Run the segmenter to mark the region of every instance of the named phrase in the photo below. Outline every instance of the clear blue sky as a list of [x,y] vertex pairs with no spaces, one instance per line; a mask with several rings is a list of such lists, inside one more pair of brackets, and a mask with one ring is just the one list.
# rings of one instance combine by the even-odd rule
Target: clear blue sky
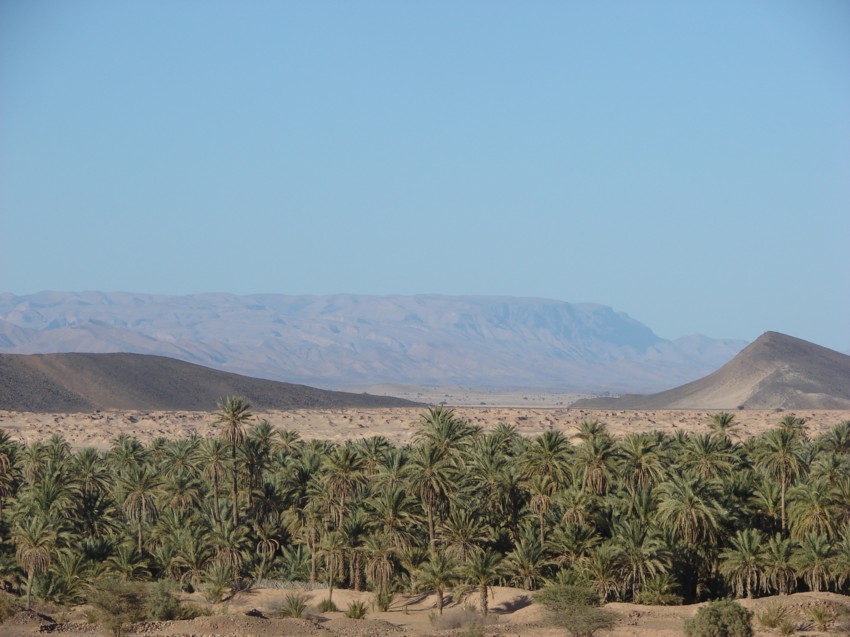
[[669,339],[691,333],[750,339],[774,329],[846,351],[850,347],[850,3],[842,0],[519,2],[362,2],[2,0],[0,18],[0,291],[91,290],[184,294],[200,292],[505,294],[607,304],[630,314]]

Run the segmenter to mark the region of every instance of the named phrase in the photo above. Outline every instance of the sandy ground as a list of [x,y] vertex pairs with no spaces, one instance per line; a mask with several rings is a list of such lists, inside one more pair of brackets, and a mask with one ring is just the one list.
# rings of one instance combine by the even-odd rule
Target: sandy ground
[[[297,591],[275,589],[260,589],[238,594],[233,600],[212,607],[214,615],[189,621],[153,622],[133,626],[127,633],[159,637],[181,635],[202,637],[245,636],[268,637],[275,635],[338,637],[419,637],[431,635],[459,635],[480,617],[475,610],[476,592],[461,598],[446,597],[443,617],[437,616],[435,595],[398,596],[388,612],[377,612],[372,604],[373,594],[341,590],[334,590],[333,600],[341,611],[321,613],[317,610],[318,602],[327,597],[327,590],[306,592],[308,606],[303,619],[283,619],[277,612],[287,594]],[[760,627],[757,617],[765,608],[778,604],[786,607],[799,635],[847,634],[850,598],[830,593],[803,593],[782,597],[770,597],[740,602],[755,613],[754,624],[757,636],[775,634]],[[564,631],[547,626],[543,609],[532,601],[531,593],[517,588],[495,587],[489,603],[492,612],[483,628],[483,635],[507,637],[561,637]],[[617,623],[614,629],[597,634],[612,637],[671,637],[683,635],[683,620],[696,614],[700,605],[657,607],[623,603],[609,603],[606,607],[617,615]],[[57,613],[42,608],[45,616],[39,617],[33,613],[21,613],[0,626],[0,637],[29,636],[53,631],[68,635],[108,635],[106,631],[85,622],[83,608]],[[839,617],[831,627],[831,632],[817,632],[806,614],[812,606],[827,606],[835,610]],[[363,601],[369,609],[364,620],[347,619],[342,611],[354,600]],[[183,601],[202,607],[210,607],[199,594],[184,595]]]
[[[215,435],[214,415],[210,412],[131,412],[107,411],[96,413],[54,414],[0,411],[0,428],[22,443],[43,440],[60,433],[75,449],[87,446],[105,450],[120,433],[128,434],[146,442],[161,436],[172,438],[192,434],[203,436]],[[615,411],[560,408],[515,408],[479,406],[455,408],[457,416],[488,430],[500,423],[512,424],[524,435],[535,435],[550,429],[560,430],[572,437],[581,421],[596,419],[606,424],[615,436],[658,430],[671,433],[681,430],[706,433],[714,411]],[[383,435],[396,444],[409,442],[424,409],[319,409],[265,412],[255,413],[257,418],[266,419],[277,427],[295,430],[305,439],[327,439],[339,441]],[[792,412],[744,410],[733,412],[739,427],[732,433],[742,440],[774,428],[783,416],[791,414],[808,419],[810,435],[815,436],[850,418],[849,410],[807,410]]]

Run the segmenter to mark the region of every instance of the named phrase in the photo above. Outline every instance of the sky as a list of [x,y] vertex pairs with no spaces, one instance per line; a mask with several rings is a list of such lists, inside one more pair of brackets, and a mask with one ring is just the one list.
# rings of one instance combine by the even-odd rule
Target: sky
[[752,340],[766,330],[778,331],[850,352],[850,7],[844,0],[578,1],[301,1],[138,0],[134,1],[1,0],[0,5],[0,293],[29,294],[44,290],[164,293],[399,294],[504,295],[606,304],[639,320],[667,339],[692,334]]

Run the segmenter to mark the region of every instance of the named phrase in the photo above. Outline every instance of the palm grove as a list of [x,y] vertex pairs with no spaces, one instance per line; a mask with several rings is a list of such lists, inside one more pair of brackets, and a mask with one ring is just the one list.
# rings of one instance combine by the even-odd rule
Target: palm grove
[[205,590],[213,601],[252,581],[309,582],[321,586],[371,590],[386,600],[394,593],[433,590],[442,594],[458,586],[473,593],[486,614],[489,586],[503,584],[534,590],[551,581],[588,587],[601,599],[661,603],[811,590],[847,592],[850,581],[850,420],[824,435],[809,439],[804,421],[788,416],[764,435],[738,443],[729,435],[735,419],[726,413],[715,417],[709,434],[640,433],[614,439],[599,421],[583,422],[573,442],[555,429],[527,438],[505,423],[486,433],[439,406],[424,412],[411,444],[397,448],[380,436],[349,442],[307,441],[253,417],[245,400],[229,397],[218,406],[218,438],[156,439],[148,445],[122,434],[107,451],[72,450],[61,436],[24,446],[0,433],[0,575],[22,594],[66,605],[84,601],[91,586],[103,578],[172,580],[186,590]]

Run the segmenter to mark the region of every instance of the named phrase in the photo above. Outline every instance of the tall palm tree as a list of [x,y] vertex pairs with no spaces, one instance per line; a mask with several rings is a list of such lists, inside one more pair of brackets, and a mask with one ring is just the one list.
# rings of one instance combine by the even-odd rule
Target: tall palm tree
[[756,466],[769,477],[779,482],[780,488],[781,525],[783,531],[788,528],[786,510],[786,493],[794,478],[802,472],[804,468],[802,443],[799,434],[793,429],[782,428],[772,430],[761,436],[756,445],[754,455]]
[[420,502],[425,511],[427,519],[429,539],[429,545],[431,553],[436,553],[436,545],[435,516],[448,505],[451,496],[457,489],[458,476],[455,465],[447,454],[435,446],[428,444],[415,447],[410,461],[408,465],[412,486],[418,494]]
[[714,432],[725,437],[737,426],[734,415],[727,412],[722,412],[712,415],[709,426]]
[[738,530],[731,540],[731,546],[720,553],[720,572],[729,579],[737,597],[745,596],[750,599],[758,589],[764,577],[764,562],[761,533],[755,529]]
[[833,555],[831,546],[826,536],[810,533],[800,541],[799,546],[793,557],[793,563],[796,572],[804,581],[811,591],[818,591],[827,589],[832,578],[831,565]]
[[689,437],[683,448],[680,458],[682,468],[693,472],[704,480],[716,479],[731,473],[735,466],[735,455],[729,438],[712,434],[698,434]]
[[825,536],[830,540],[835,534],[838,515],[838,504],[834,491],[827,482],[820,480],[815,480],[793,487],[789,493],[791,520],[790,526],[793,537],[799,541],[808,533]]
[[463,507],[455,507],[449,514],[440,528],[440,536],[445,548],[445,553],[450,557],[458,561],[461,566],[465,565],[474,554],[480,551],[480,546],[490,538],[485,527],[484,519],[476,512]]
[[12,531],[12,540],[16,546],[15,556],[18,563],[27,573],[26,599],[26,607],[31,609],[31,594],[33,582],[36,575],[46,573],[51,563],[51,558],[57,537],[56,533],[50,527],[42,517],[31,517],[16,524]]
[[231,452],[232,494],[232,520],[233,526],[238,526],[238,484],[237,453],[239,446],[243,444],[246,436],[245,425],[252,417],[250,404],[241,397],[233,396],[228,396],[217,405],[218,409],[214,423],[223,426],[220,436],[223,443],[230,447]]
[[657,514],[660,524],[668,529],[685,544],[693,546],[701,543],[714,544],[720,532],[725,514],[721,501],[720,487],[714,482],[704,481],[692,474],[673,475],[670,480],[664,482],[658,487],[659,499]]
[[454,562],[442,552],[432,552],[428,560],[421,565],[417,575],[417,580],[421,588],[435,591],[437,595],[438,612],[442,617],[443,611],[445,590],[452,587],[458,579],[458,572]]
[[529,509],[538,516],[539,533],[541,546],[545,546],[546,541],[545,536],[546,525],[545,522],[545,517],[552,505],[556,486],[555,482],[548,475],[544,475],[537,474],[530,479],[529,486],[530,495],[529,504]]
[[635,498],[638,492],[648,490],[664,476],[664,467],[658,451],[658,442],[651,434],[630,434],[621,440],[619,446],[620,468],[620,474],[630,493],[630,500],[627,512],[627,518],[631,519]]
[[618,461],[618,449],[610,435],[606,433],[602,433],[590,437],[579,447],[576,459],[578,469],[582,474],[581,484],[583,489],[599,496],[603,495],[608,491],[608,487],[614,478]]
[[441,453],[454,453],[460,450],[468,444],[474,435],[478,432],[477,428],[456,417],[454,410],[440,406],[430,407],[426,413],[421,415],[419,426],[413,437],[414,443],[432,446]]
[[324,467],[325,471],[324,476],[328,489],[328,494],[332,500],[336,513],[336,525],[341,527],[346,517],[346,510],[347,501],[355,495],[360,487],[366,482],[367,476],[363,473],[364,461],[352,443],[335,446],[331,453],[325,457]]
[[638,520],[615,524],[612,531],[612,548],[614,561],[620,565],[622,570],[623,590],[631,588],[632,599],[636,599],[646,582],[653,577],[667,573],[671,567],[672,557],[659,532]]
[[488,616],[489,609],[488,598],[489,588],[506,572],[501,563],[502,559],[500,555],[488,549],[474,553],[464,568],[466,577],[469,583],[479,588],[480,608],[484,617]]
[[762,583],[765,591],[775,591],[782,596],[793,592],[796,586],[796,574],[794,568],[794,555],[796,551],[797,545],[792,539],[783,537],[779,532],[768,539],[764,546],[762,557],[764,570]]
[[226,460],[227,454],[225,445],[220,439],[212,438],[206,438],[201,443],[198,450],[198,460],[203,468],[203,476],[205,480],[212,482],[213,508],[213,515],[216,523],[220,526],[221,522],[219,511],[219,486],[221,481],[225,479],[227,471]]
[[543,577],[545,569],[550,563],[546,555],[544,547],[540,545],[538,536],[530,529],[526,529],[515,545],[513,550],[506,555],[505,566],[512,580],[527,590],[535,590]]
[[547,475],[557,485],[565,485],[568,481],[571,457],[573,451],[569,441],[563,433],[557,430],[548,430],[528,441],[525,449],[518,459],[520,468],[524,477],[528,478],[534,475]]
[[133,466],[120,478],[119,487],[124,495],[122,506],[124,512],[128,519],[135,522],[137,526],[137,538],[139,555],[143,554],[143,525],[154,518],[157,512],[155,494],[160,484],[160,480],[155,472],[147,466],[137,467]]

